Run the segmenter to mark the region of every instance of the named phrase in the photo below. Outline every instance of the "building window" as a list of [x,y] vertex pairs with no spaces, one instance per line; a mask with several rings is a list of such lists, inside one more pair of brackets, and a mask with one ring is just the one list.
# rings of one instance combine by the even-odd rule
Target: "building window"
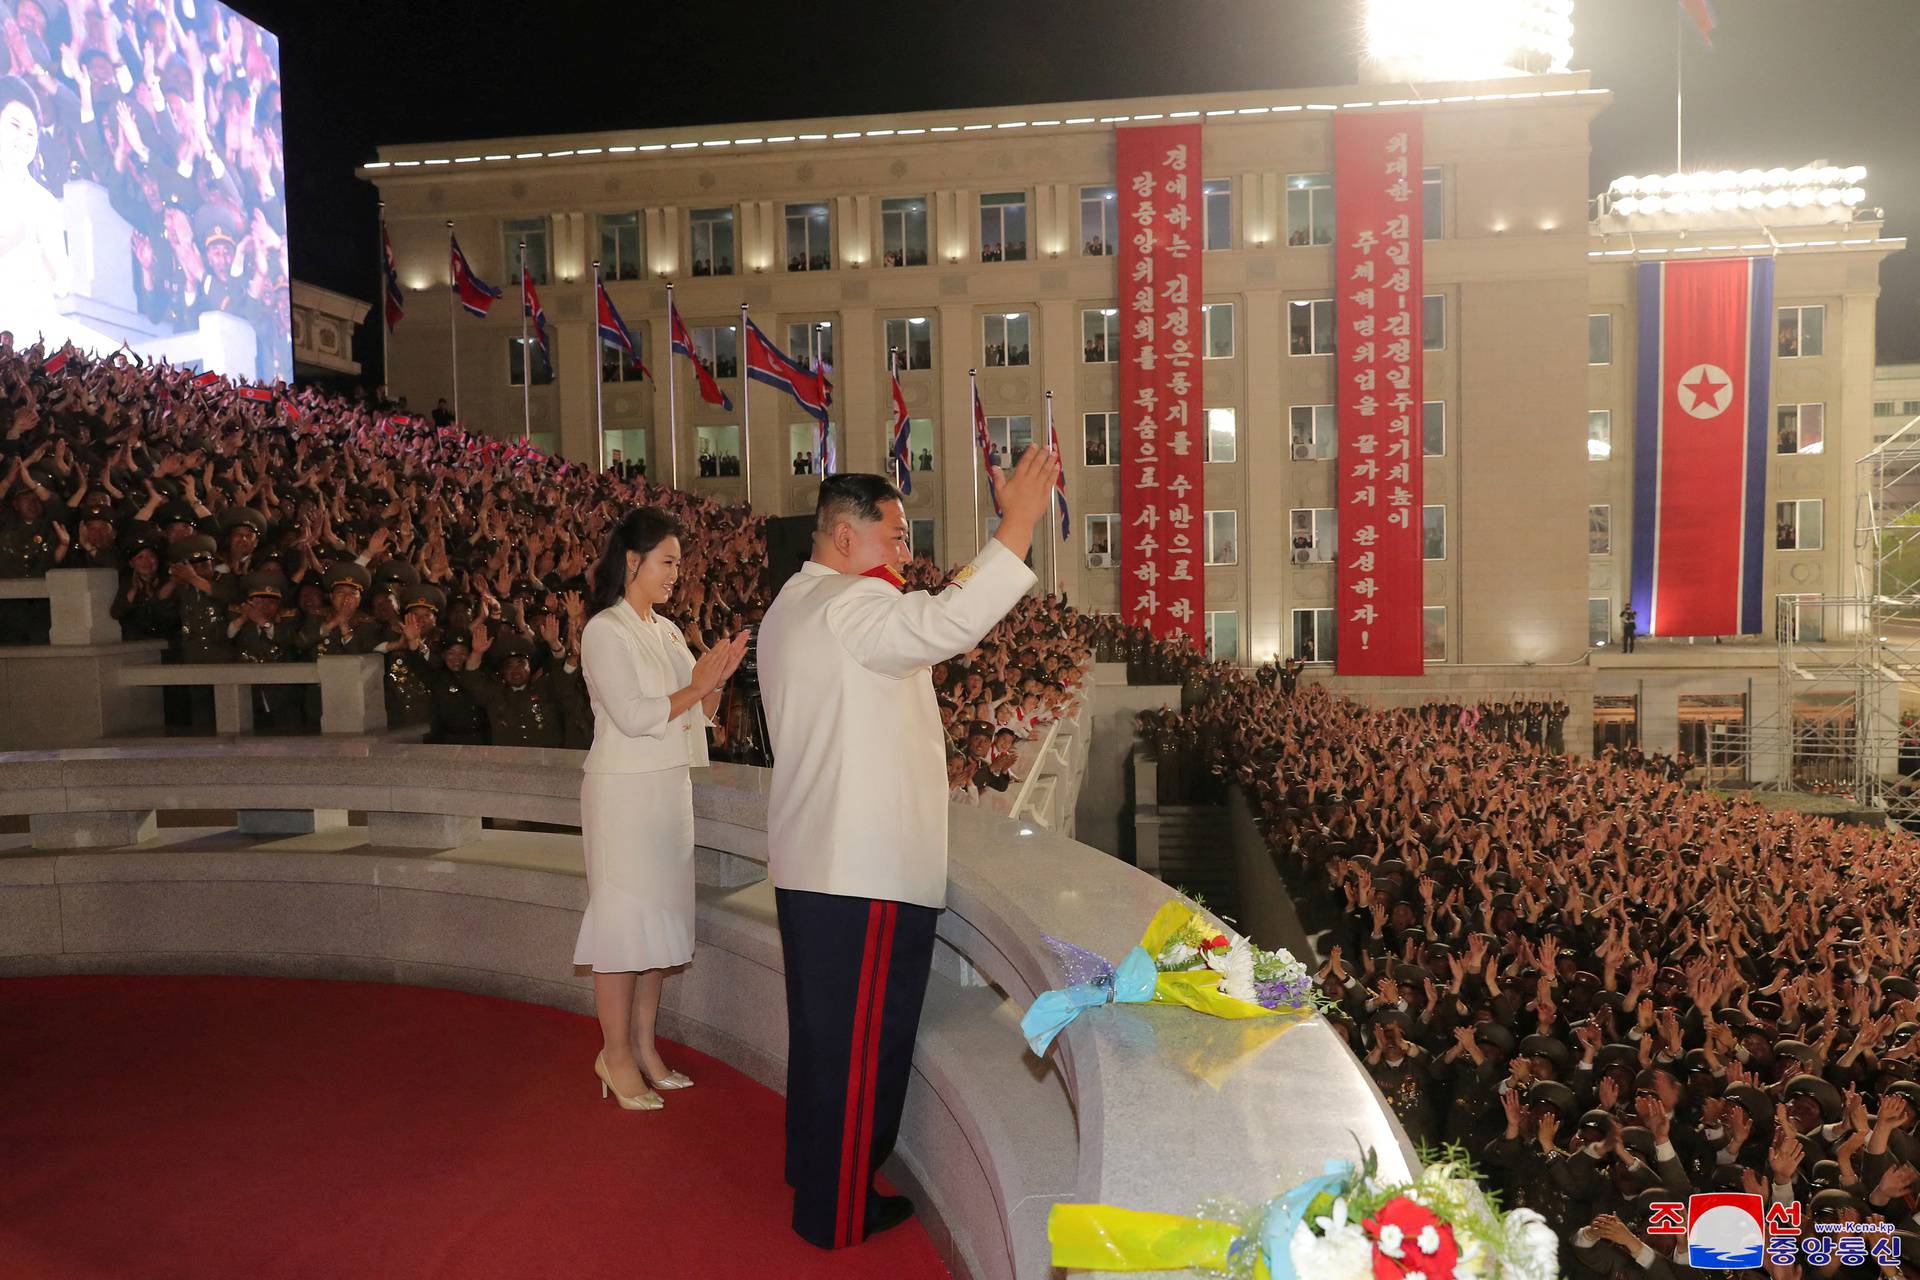
[[1330,608],[1297,608],[1292,610],[1292,657],[1310,663],[1329,663],[1335,661],[1335,643],[1337,631],[1334,610]]
[[[819,425],[813,421],[789,425],[789,446],[793,454],[791,461],[794,476],[814,474],[820,443],[817,433]],[[829,442],[828,455],[838,461],[840,442],[836,424],[829,421],[827,431],[827,438]]]
[[1873,408],[1873,415],[1877,417],[1891,417],[1896,415],[1898,411],[1894,401],[1875,401]]
[[882,267],[921,266],[928,262],[928,236],[927,201],[925,197],[883,198],[881,208],[883,247]]
[[1291,405],[1289,415],[1290,425],[1291,455],[1295,460],[1328,459],[1335,457],[1337,436],[1337,411],[1335,405]]
[[1446,404],[1442,401],[1423,401],[1422,440],[1422,457],[1443,457],[1446,452]]
[[834,363],[833,328],[829,321],[789,323],[787,327],[787,354],[805,369],[812,370],[816,364],[823,363],[830,369]]
[[1444,505],[1425,505],[1422,509],[1422,560],[1441,561],[1446,559],[1446,510]]
[[638,213],[599,214],[598,220],[602,279],[607,280],[636,280],[644,277],[645,273]]
[[829,270],[831,266],[829,206],[825,201],[786,205],[785,210],[787,268],[789,272]]
[[526,266],[536,285],[546,285],[549,279],[548,246],[548,225],[545,217],[503,221],[502,228],[504,249],[503,260],[507,265],[506,274],[511,283],[518,284],[521,261],[520,244],[524,239]]
[[1080,194],[1082,253],[1088,256],[1108,256],[1115,253],[1118,235],[1118,219],[1116,193],[1112,186],[1082,187]]
[[1293,300],[1289,304],[1289,353],[1294,356],[1333,354],[1335,346],[1335,326],[1334,303],[1332,299]]
[[1118,558],[1113,549],[1115,532],[1119,526],[1120,516],[1116,513],[1091,514],[1086,517],[1086,547],[1087,563],[1090,568],[1112,568],[1118,566]]
[[1900,414],[1909,417],[1920,415],[1920,400],[1906,400],[1901,402]]
[[1439,166],[1425,166],[1423,170],[1422,187],[1423,239],[1432,240],[1445,238],[1445,195],[1444,170]]
[[1230,302],[1202,305],[1204,337],[1203,358],[1210,359],[1232,358],[1234,354],[1234,306]]
[[1446,346],[1446,312],[1444,295],[1424,295],[1422,323],[1423,350],[1431,351],[1444,350]]
[[532,386],[549,386],[554,380],[551,356],[552,336],[550,331],[548,353],[543,355],[539,350],[537,340],[531,337],[523,339],[516,335],[508,338],[508,381],[510,386],[519,387],[523,383],[526,348],[532,348]]
[[[642,380],[640,365],[624,348],[601,339],[599,344],[601,355],[601,378],[603,383],[612,384]],[[637,353],[646,350],[644,331],[637,325],[632,325],[632,329]]]
[[989,416],[987,420],[988,434],[992,443],[996,464],[1008,469],[1033,442],[1032,415],[1008,415],[1004,416]]
[[1120,415],[1116,412],[1096,412],[1082,415],[1085,439],[1084,456],[1086,467],[1118,465],[1120,452]]
[[1804,403],[1779,406],[1777,410],[1777,451],[1782,454],[1817,454],[1823,451],[1824,403]]
[[910,521],[910,550],[913,555],[930,557],[938,560],[935,519],[929,518],[915,518]]
[[689,210],[689,221],[691,232],[691,274],[696,277],[730,275],[734,273],[734,211],[732,207]]
[[1027,258],[1027,197],[1025,192],[983,194],[980,198],[980,220],[981,224],[980,253],[982,262],[1023,261]]
[[1290,515],[1291,561],[1296,565],[1314,563],[1329,563],[1333,560],[1336,547],[1336,513],[1334,508],[1312,508],[1308,509],[1293,509]]
[[915,472],[931,472],[935,470],[933,420],[926,418],[911,418],[909,422],[908,445],[908,458],[910,469]]
[[1611,456],[1611,420],[1610,410],[1589,410],[1587,450],[1589,461],[1600,461],[1609,460]]
[[1205,562],[1208,566],[1237,564],[1237,512],[1231,510],[1205,512]]
[[1587,600],[1588,608],[1589,646],[1602,647],[1609,643],[1611,636],[1611,612],[1610,599],[1605,597],[1591,598]]
[[1612,327],[1610,314],[1589,314],[1589,364],[1603,366],[1612,364]]
[[645,475],[648,454],[649,432],[643,428],[608,428],[604,433],[606,464],[632,475]]
[[697,452],[697,474],[702,478],[738,477],[741,473],[741,462],[739,454],[739,427],[734,424],[698,426],[695,431]]
[[1222,611],[1206,611],[1205,616],[1205,635],[1208,660],[1231,662],[1239,662],[1238,611],[1226,610]]
[[1083,310],[1083,363],[1117,363],[1119,359],[1119,344],[1118,339],[1119,323],[1117,309]]
[[1589,556],[1603,556],[1611,553],[1610,519],[1610,504],[1589,504]]
[[898,369],[902,371],[924,370],[931,368],[931,328],[929,319],[925,316],[890,318],[885,323],[885,338],[887,346],[898,353]]
[[1029,313],[1005,313],[985,316],[983,363],[985,367],[1019,367],[1028,365],[1030,356],[1029,347],[1030,317]]
[[1776,502],[1777,524],[1776,548],[1780,550],[1820,550],[1823,545],[1823,499],[1800,499]]
[[1332,243],[1335,225],[1332,174],[1324,173],[1290,174],[1287,180],[1287,242],[1289,246],[1326,245]]
[[696,357],[715,378],[733,378],[739,375],[738,364],[737,329],[734,325],[692,329],[692,335]]
[[1778,639],[1786,643],[1825,643],[1823,598],[1816,594],[1781,594],[1775,596]]
[[1817,357],[1824,353],[1824,305],[1813,306],[1783,307],[1778,309],[1778,355],[1783,358]]
[[1209,408],[1205,410],[1207,429],[1205,461],[1209,463],[1233,463],[1237,458],[1236,411],[1232,408]]
[[1446,606],[1422,606],[1422,627],[1423,661],[1444,662],[1446,658]]
[[1227,179],[1206,180],[1203,184],[1204,212],[1203,251],[1233,249],[1231,181]]

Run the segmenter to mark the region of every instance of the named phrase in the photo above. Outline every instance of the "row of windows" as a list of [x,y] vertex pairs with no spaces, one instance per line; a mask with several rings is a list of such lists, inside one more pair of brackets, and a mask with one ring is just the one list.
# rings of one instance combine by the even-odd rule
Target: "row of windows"
[[[1824,500],[1816,498],[1776,501],[1775,549],[1785,551],[1817,551],[1823,548],[1824,524]],[[1611,504],[1589,504],[1589,556],[1607,556],[1613,553]]]
[[1899,400],[1874,401],[1873,415],[1877,417],[1911,417],[1920,416],[1920,400]]
[[[1824,453],[1824,403],[1801,403],[1776,406],[1776,453],[1783,455],[1808,455]],[[1587,449],[1589,460],[1604,461],[1612,458],[1612,412],[1604,409],[1589,410]]]
[[[980,261],[1017,262],[1036,256],[1030,244],[1030,195],[1027,190],[982,193],[978,198]],[[1332,172],[1320,172],[1287,176],[1285,244],[1295,247],[1331,244],[1336,224]],[[923,195],[881,198],[879,262],[882,267],[925,266],[930,260],[929,199]],[[791,272],[828,270],[833,268],[831,201],[804,201],[783,205],[785,269]],[[689,209],[689,269],[692,276],[724,276],[739,273],[734,206]],[[646,275],[640,217],[636,211],[596,214],[603,277],[612,280],[636,280]],[[1079,188],[1081,256],[1109,256],[1117,252],[1123,234],[1116,188],[1110,185]],[[1233,249],[1232,180],[1214,179],[1202,183],[1200,239],[1203,251]],[[531,274],[542,285],[549,279],[549,239],[546,218],[511,219],[502,223],[504,260],[517,270],[519,247],[524,240]],[[1426,239],[1442,238],[1445,220],[1444,175],[1439,165],[1426,167],[1422,184],[1423,229]]]
[[[1303,508],[1290,511],[1291,562],[1296,565],[1332,563],[1337,547],[1337,511],[1332,508]],[[1237,510],[1208,510],[1204,513],[1203,562],[1210,567],[1238,565]],[[1119,513],[1092,513],[1085,517],[1085,552],[1089,568],[1119,568],[1120,557],[1115,551],[1122,518]],[[1429,561],[1446,560],[1446,509],[1442,504],[1422,507],[1422,559]]]
[[[1021,367],[1030,364],[1031,312],[1008,312],[983,316],[981,358],[982,367]],[[1334,352],[1334,305],[1331,299],[1293,301],[1289,306],[1289,354],[1296,356],[1330,355]],[[926,316],[888,318],[883,324],[885,345],[903,371],[928,370],[933,366],[932,324]],[[1121,319],[1117,308],[1083,309],[1083,364],[1119,363],[1121,348]],[[737,325],[691,327],[695,356],[717,378],[739,377]],[[1235,304],[1229,303],[1202,304],[1201,358],[1232,359],[1237,354]],[[806,368],[818,361],[834,364],[831,321],[789,323],[787,351]],[[1422,350],[1445,350],[1447,340],[1445,296],[1428,294],[1423,299]],[[622,381],[626,376],[624,356],[616,347],[611,355],[603,346],[603,381]]]
[[[1291,611],[1290,656],[1311,663],[1330,663],[1336,661],[1337,619],[1333,608],[1296,608]],[[1428,605],[1422,608],[1423,660],[1436,662],[1446,661],[1446,606]]]
[[[1804,358],[1824,355],[1825,307],[1819,304],[1778,307],[1775,350],[1778,358]],[[1613,361],[1613,336],[1612,315],[1605,313],[1589,314],[1589,365],[1611,365]],[[1915,413],[1920,413],[1920,402],[1913,402]]]

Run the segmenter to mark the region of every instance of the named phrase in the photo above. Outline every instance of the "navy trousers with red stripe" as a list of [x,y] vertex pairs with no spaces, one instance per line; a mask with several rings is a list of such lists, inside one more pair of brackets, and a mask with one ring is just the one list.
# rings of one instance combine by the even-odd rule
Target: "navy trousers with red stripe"
[[776,899],[785,968],[789,1032],[786,1125],[786,1177],[794,1189],[793,1228],[801,1237],[823,1248],[845,1248],[865,1240],[871,1178],[896,1143],[931,961],[937,910],[909,903],[778,889]]

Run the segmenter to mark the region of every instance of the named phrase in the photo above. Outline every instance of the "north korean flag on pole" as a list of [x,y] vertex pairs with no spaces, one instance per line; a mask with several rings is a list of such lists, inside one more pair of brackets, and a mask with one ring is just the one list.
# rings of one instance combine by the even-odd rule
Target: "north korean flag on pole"
[[626,352],[630,363],[649,381],[653,378],[640,355],[637,342],[619,314],[605,288],[604,283],[598,283],[597,288],[597,322],[600,335],[604,342],[622,349]]
[[546,329],[544,311],[533,280],[523,257],[522,272],[523,311],[530,318],[535,341],[538,347],[543,363],[550,372],[552,367]]
[[[832,402],[832,385],[821,368],[807,369],[781,351],[750,318],[745,323],[746,376],[791,394],[800,408],[815,419],[823,436],[826,431],[829,408]],[[816,452],[816,460],[823,455]]]
[[382,220],[381,228],[383,267],[384,317],[387,328],[390,333],[404,316],[404,300],[389,234],[386,225]]
[[669,302],[671,353],[687,357],[693,365],[700,394],[705,402],[719,406],[728,411],[732,409],[731,399],[717,384],[713,374],[700,359],[690,335],[679,315],[676,305]]
[[973,393],[973,415],[976,444],[980,454],[982,469],[986,477],[996,516],[1005,515],[998,496],[997,485],[993,478],[993,467],[995,463],[995,450],[976,384]]
[[892,415],[889,436],[890,440],[889,457],[896,485],[904,495],[912,495],[911,471],[910,422],[906,402],[898,376],[897,364],[890,368]]
[[451,265],[454,291],[461,305],[470,313],[478,317],[485,317],[494,301],[502,295],[502,290],[488,284],[475,275],[455,239],[450,235]]
[[1762,632],[1767,520],[1766,496],[1773,264],[1769,258],[1735,258],[1694,262],[1643,264],[1638,272],[1639,344],[1636,397],[1635,476],[1631,599],[1645,634],[1661,636],[1751,635]]

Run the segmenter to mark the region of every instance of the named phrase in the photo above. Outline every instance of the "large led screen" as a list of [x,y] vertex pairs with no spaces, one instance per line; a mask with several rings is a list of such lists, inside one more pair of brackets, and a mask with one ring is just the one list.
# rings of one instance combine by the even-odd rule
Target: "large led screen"
[[19,344],[73,342],[98,354],[120,349],[246,379],[292,378],[290,299],[278,40],[274,35],[214,0],[0,0],[0,325]]

